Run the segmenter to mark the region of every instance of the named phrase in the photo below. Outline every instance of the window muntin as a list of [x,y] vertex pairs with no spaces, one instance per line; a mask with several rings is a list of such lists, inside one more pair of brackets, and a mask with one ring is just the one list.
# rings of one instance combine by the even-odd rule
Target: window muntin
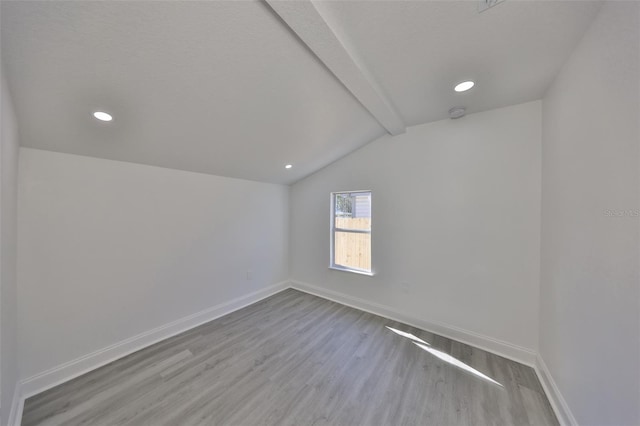
[[335,192],[331,194],[331,259],[330,268],[368,274],[372,274],[371,249],[371,200],[372,196],[371,191],[351,191],[347,192]]

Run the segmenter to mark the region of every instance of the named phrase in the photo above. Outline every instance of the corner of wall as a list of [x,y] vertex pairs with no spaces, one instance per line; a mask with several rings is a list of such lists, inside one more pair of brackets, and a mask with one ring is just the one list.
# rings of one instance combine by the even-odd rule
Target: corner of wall
[[292,221],[294,214],[292,202],[295,183],[288,186],[287,208],[288,214],[287,237],[287,279],[289,283],[292,276],[292,267],[293,259],[292,255],[293,251],[292,249],[293,245],[292,234],[293,236],[293,228]]
[[9,407],[10,409],[7,424],[7,426],[20,426],[21,424],[24,405],[25,400],[20,383],[17,383],[15,388],[11,406]]
[[17,387],[18,375],[18,356],[16,348],[17,332],[17,247],[17,165],[19,150],[19,141],[18,126],[10,91],[3,69],[0,69],[1,81],[0,95],[2,104],[1,108],[0,175],[0,232],[1,236],[0,253],[0,290],[1,314],[0,345],[2,353],[0,355],[0,392],[2,400],[3,411],[0,415],[0,423],[10,422],[9,416],[16,416],[16,395],[20,394]]
[[541,355],[538,353],[536,356],[534,368],[544,390],[547,396],[555,414],[561,426],[577,426],[578,424],[569,407],[561,393]]

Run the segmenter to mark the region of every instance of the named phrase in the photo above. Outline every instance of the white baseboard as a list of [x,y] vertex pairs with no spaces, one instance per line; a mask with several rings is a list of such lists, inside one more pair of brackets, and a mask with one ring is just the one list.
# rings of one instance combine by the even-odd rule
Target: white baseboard
[[552,407],[561,426],[577,426],[578,424],[566,401],[563,397],[542,357],[538,354],[536,357],[535,370]]
[[532,350],[454,326],[442,323],[413,318],[399,312],[390,307],[379,304],[307,283],[291,280],[292,288],[361,310],[407,324],[478,348],[517,362],[533,367],[536,359],[536,352]]
[[20,426],[21,422],[22,414],[24,406],[24,400],[22,391],[20,383],[17,383],[14,390],[14,393],[7,425],[10,426]]
[[279,283],[207,309],[180,319],[132,337],[40,373],[23,380],[19,384],[21,392],[21,399],[23,400],[93,370],[156,343],[191,329],[242,308],[289,288],[289,281]]
[[543,359],[532,350],[450,325],[409,317],[389,307],[299,281],[285,281],[266,288],[212,307],[132,337],[25,379],[17,383],[9,418],[8,426],[20,426],[25,399],[149,346],[262,300],[288,288],[292,288],[367,312],[394,320],[476,347],[534,368],[562,426],[576,426],[577,422],[559,391]]
[[562,395],[542,357],[533,350],[516,345],[443,323],[421,320],[407,316],[389,307],[307,283],[291,280],[291,288],[292,288],[370,313],[394,320],[476,347],[534,368],[537,375],[561,426],[576,426],[579,425]]

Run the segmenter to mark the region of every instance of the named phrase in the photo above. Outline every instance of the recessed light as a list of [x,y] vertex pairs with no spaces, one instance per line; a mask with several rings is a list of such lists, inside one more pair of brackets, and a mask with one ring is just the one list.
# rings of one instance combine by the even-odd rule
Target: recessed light
[[93,116],[97,119],[101,121],[107,121],[105,122],[112,121],[113,117],[109,114],[105,112],[99,111],[97,111],[93,113]]
[[292,167],[292,165],[290,164],[288,164],[286,165],[285,166],[286,169],[291,169]]
[[454,90],[457,92],[463,92],[468,90],[472,88],[475,84],[473,81],[465,81],[458,84],[454,87]]

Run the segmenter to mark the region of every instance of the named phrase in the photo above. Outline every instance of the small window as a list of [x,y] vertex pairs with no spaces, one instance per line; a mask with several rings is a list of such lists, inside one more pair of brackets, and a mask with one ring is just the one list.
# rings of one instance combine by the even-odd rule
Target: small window
[[331,263],[329,268],[372,275],[371,248],[371,222],[372,216],[371,201],[372,195],[371,191],[352,191],[350,192],[336,192],[331,194]]

